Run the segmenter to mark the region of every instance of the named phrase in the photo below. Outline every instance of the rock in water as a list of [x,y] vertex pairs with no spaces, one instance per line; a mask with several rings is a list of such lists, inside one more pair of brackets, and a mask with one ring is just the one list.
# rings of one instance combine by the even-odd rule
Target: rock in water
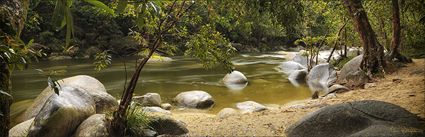
[[224,78],[223,77],[223,82],[226,84],[244,84],[248,82],[248,81],[244,74],[240,72],[235,70],[230,73],[226,74]]
[[198,91],[194,90],[196,91],[188,91],[180,93],[174,98],[174,102],[176,102],[178,106],[184,107],[193,108],[203,109],[212,107],[214,105],[214,101],[211,95],[204,91]]
[[108,137],[109,135],[107,124],[108,124],[104,114],[94,114],[82,122],[79,126],[74,134],[74,137]]
[[368,78],[366,74],[362,71],[360,67],[363,57],[363,55],[360,55],[352,59],[343,66],[339,74],[340,74],[338,78],[338,83],[344,83],[345,86],[350,87],[361,86],[368,82]]
[[305,67],[307,67],[308,62],[307,57],[300,55],[304,53],[301,52],[297,54],[296,54],[294,58],[292,59],[293,61],[298,63]]
[[143,106],[160,106],[161,104],[161,98],[159,94],[157,93],[146,93],[145,95],[141,96],[137,96],[133,97],[134,102],[138,103]]
[[253,101],[244,101],[246,102],[241,102],[236,104],[236,107],[241,110],[242,113],[246,113],[257,112],[262,111],[268,109],[265,106]]
[[344,136],[357,137],[363,136],[384,137],[421,137],[425,136],[425,124],[419,117],[396,105],[380,101],[368,100],[361,101],[357,101],[339,104],[335,105],[327,106],[307,115],[297,122],[285,130],[288,137],[340,137]]
[[95,103],[89,94],[84,89],[65,86],[62,86],[59,92],[59,95],[53,94],[48,98],[39,113],[35,117],[33,125],[30,128],[28,136],[32,137],[55,136],[68,136],[72,135],[78,126],[82,122],[91,115],[95,114],[95,110],[96,106]]
[[[87,93],[96,104],[96,113],[104,113],[108,111],[115,110],[118,104],[115,98],[106,92],[104,85],[96,79],[92,77],[84,75],[77,75],[77,76],[66,78],[58,81],[61,87],[66,87],[64,86],[82,89],[78,91],[83,91]],[[43,105],[51,95],[55,94],[51,88],[47,87],[40,93],[34,101],[32,105],[28,108],[20,118],[22,120],[27,120],[32,118],[36,116],[40,111]]]
[[298,87],[299,85],[300,87],[300,83],[305,82],[305,78],[307,74],[308,73],[306,69],[302,69],[304,70],[297,70],[292,72],[288,77],[288,79],[293,85]]
[[336,80],[337,79],[336,74],[336,72],[330,64],[326,63],[325,64],[321,64],[317,65],[312,68],[307,76],[307,83],[311,91],[323,91],[327,92],[328,91],[328,87],[333,84]]
[[282,72],[288,75],[290,75],[292,72],[302,70],[306,70],[308,69],[299,63],[292,61],[287,61],[282,63],[281,63],[279,67]]

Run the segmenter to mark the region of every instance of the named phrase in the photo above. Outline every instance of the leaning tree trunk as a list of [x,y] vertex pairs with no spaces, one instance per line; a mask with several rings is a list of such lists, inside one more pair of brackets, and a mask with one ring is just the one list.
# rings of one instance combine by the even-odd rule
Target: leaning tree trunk
[[402,62],[410,62],[412,61],[408,58],[402,55],[399,51],[399,49],[401,41],[400,37],[401,33],[400,20],[400,14],[398,0],[392,0],[392,12],[393,18],[392,22],[393,28],[393,33],[391,45],[391,51],[389,57],[390,61],[391,60],[395,58]]
[[[4,46],[10,49],[10,45],[13,41],[9,40],[19,36],[24,26],[25,21],[29,3],[29,0],[0,0],[0,46]],[[10,106],[12,97],[10,95],[11,86],[10,79],[10,71],[8,66],[11,62],[8,61],[7,57],[3,57],[5,58],[0,58],[0,116],[0,137],[7,137],[9,132],[10,116]],[[0,54],[4,54],[1,51]]]
[[361,68],[368,74],[370,75],[375,74],[379,72],[383,72],[383,68],[387,65],[384,59],[384,54],[382,45],[380,45],[372,28],[370,24],[366,13],[362,5],[362,4],[361,0],[343,0],[344,5],[348,10],[351,17],[352,17],[355,28],[359,35],[360,36],[364,51],[363,59],[361,64]]

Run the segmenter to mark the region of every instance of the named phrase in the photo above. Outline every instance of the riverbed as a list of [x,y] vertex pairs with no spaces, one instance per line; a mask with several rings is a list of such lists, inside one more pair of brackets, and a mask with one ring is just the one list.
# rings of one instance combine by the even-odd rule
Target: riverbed
[[[204,69],[198,60],[186,57],[173,57],[173,61],[169,62],[149,63],[144,67],[135,91],[135,95],[142,95],[149,92],[155,92],[160,94],[163,102],[171,103],[172,99],[180,92],[194,90],[202,90],[207,92],[212,95],[216,103],[211,109],[201,111],[208,113],[215,113],[226,107],[234,107],[237,102],[252,100],[265,105],[282,105],[292,101],[303,100],[311,97],[311,92],[305,84],[297,87],[293,85],[287,80],[287,76],[279,71],[277,67],[281,62],[285,61],[285,56],[278,53],[264,53],[260,54],[242,54],[232,59],[232,61],[235,65],[236,70],[240,71],[245,74],[249,81],[246,87],[239,89],[235,89],[227,87],[220,81],[225,76],[226,72],[221,69]],[[16,115],[28,107],[31,102],[47,85],[47,76],[36,69],[40,69],[46,72],[56,71],[55,80],[77,75],[89,75],[95,77],[103,83],[109,93],[117,98],[120,98],[125,83],[126,73],[129,81],[135,68],[135,58],[114,58],[111,65],[106,69],[99,71],[94,70],[93,60],[71,60],[34,62],[29,69],[21,71],[14,71],[12,77],[13,89],[12,94],[14,98],[15,105],[12,106],[12,115]]]

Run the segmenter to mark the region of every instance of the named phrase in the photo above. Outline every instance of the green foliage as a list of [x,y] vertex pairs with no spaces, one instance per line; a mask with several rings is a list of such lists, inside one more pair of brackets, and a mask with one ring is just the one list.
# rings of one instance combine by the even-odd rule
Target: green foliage
[[229,41],[218,32],[213,30],[210,25],[206,25],[201,27],[200,31],[191,38],[186,44],[187,49],[185,55],[194,57],[199,58],[206,68],[210,68],[215,67],[220,64],[224,67],[226,71],[231,72],[232,70],[232,64],[230,61],[230,59],[234,54],[236,50],[230,45]]
[[150,123],[150,119],[148,115],[142,110],[142,107],[136,104],[132,104],[128,109],[127,112],[129,112],[126,118],[127,134],[128,132],[130,136],[138,136],[143,135],[143,133],[139,133],[145,128],[150,128],[148,124]]
[[109,65],[111,64],[112,57],[111,56],[107,51],[102,51],[104,52],[97,53],[95,56],[95,60],[94,64],[95,66],[95,70],[99,71],[105,68]]
[[[66,29],[65,44],[64,49],[69,49],[70,43],[71,43],[71,39],[74,35],[74,21],[72,13],[71,8],[74,2],[74,0],[56,0],[55,8],[53,14],[52,20],[55,27],[57,31],[61,29],[66,25]],[[107,6],[101,2],[97,0],[82,0],[84,1],[91,4],[96,7],[104,10],[108,13],[114,15],[114,11]]]

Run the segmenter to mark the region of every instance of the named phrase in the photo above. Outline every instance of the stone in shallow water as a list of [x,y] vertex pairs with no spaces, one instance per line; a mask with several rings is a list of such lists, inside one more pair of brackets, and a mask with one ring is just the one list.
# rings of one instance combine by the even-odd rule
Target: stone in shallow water
[[307,68],[300,64],[296,62],[292,61],[286,61],[282,63],[279,66],[280,70],[284,73],[288,75],[290,75],[292,72],[300,70],[306,70]]
[[133,97],[134,102],[138,103],[142,106],[160,106],[161,104],[161,98],[159,94],[157,93],[146,93],[145,95],[141,96],[137,96]]
[[368,100],[364,100],[362,101],[358,101],[339,104],[324,107],[303,117],[303,118],[286,129],[286,133],[288,137],[333,137],[348,136],[352,137],[363,136],[386,137],[400,137],[398,136],[420,137],[425,136],[425,124],[419,117],[396,105],[380,101]]
[[230,73],[226,74],[224,78],[223,79],[224,84],[246,84],[248,81],[245,75],[239,71],[238,71],[235,70]]
[[211,95],[204,91],[200,91],[197,90],[193,91],[188,91],[180,93],[174,98],[174,102],[176,102],[178,106],[190,108],[194,108],[203,109],[212,107],[214,105],[214,101]]

